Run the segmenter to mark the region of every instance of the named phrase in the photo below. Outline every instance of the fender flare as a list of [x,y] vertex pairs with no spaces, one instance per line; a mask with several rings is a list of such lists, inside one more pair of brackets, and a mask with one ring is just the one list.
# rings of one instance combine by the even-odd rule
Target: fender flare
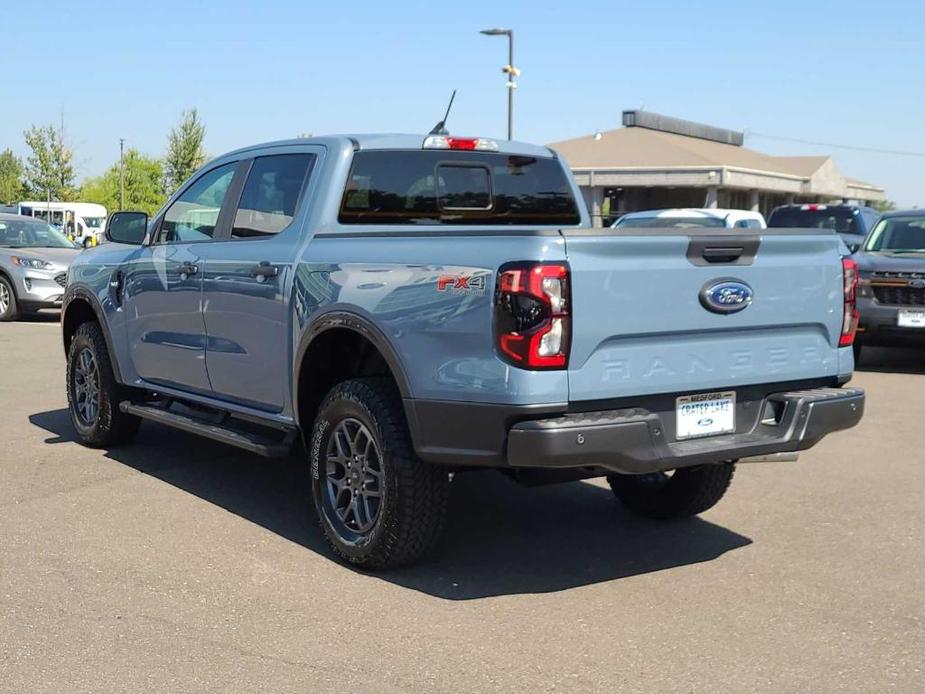
[[410,398],[410,390],[404,368],[397,352],[382,331],[374,325],[372,321],[352,312],[341,310],[333,310],[316,318],[302,334],[296,351],[293,375],[293,413],[298,419],[300,406],[299,399],[299,386],[304,358],[313,341],[321,335],[333,329],[348,329],[367,339],[382,355],[394,377],[403,400]]
[[103,333],[105,341],[116,382],[124,386],[124,382],[113,345],[113,341],[108,323],[105,319],[105,312],[97,296],[91,291],[81,285],[72,285],[67,288],[63,297],[61,311],[62,342],[67,358],[68,345],[65,341],[64,326],[69,306],[76,300],[82,300],[89,304]]

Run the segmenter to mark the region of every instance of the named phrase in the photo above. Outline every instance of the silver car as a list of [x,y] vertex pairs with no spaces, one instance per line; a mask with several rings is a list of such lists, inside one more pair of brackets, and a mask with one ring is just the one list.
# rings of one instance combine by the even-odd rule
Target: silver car
[[0,214],[0,321],[16,320],[22,313],[32,312],[45,308],[60,308],[69,265],[82,250],[58,230],[42,221],[29,217],[10,214]]

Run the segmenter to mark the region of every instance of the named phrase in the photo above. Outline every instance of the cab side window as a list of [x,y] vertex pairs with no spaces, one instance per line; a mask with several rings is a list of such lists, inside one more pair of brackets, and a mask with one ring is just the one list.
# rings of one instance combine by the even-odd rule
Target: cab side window
[[237,166],[237,161],[216,168],[204,174],[191,185],[170,207],[166,212],[157,237],[157,243],[190,243],[208,241],[213,237],[221,208],[230,186]]
[[232,233],[232,238],[266,238],[281,232],[291,224],[304,186],[315,159],[314,154],[284,154],[256,158],[251,167],[235,215]]

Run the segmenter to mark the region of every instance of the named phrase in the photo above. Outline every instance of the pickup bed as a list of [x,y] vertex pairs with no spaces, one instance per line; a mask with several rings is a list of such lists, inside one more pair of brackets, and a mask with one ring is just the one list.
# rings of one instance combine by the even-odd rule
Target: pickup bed
[[442,531],[452,475],[485,468],[501,470],[528,484],[606,476],[619,501],[645,517],[668,518],[702,513],[725,494],[737,461],[791,459],[829,433],[855,425],[863,415],[864,391],[845,387],[853,370],[856,266],[840,256],[838,236],[827,230],[594,229],[565,163],[546,147],[434,134],[325,137],[258,145],[219,157],[194,175],[151,220],[141,212],[116,212],[106,225],[109,243],[81,254],[69,269],[62,319],[70,413],[75,429],[87,445],[110,446],[130,441],[143,418],[196,433],[266,456],[302,456],[311,467],[313,502],[325,534],[338,556],[361,567],[383,569],[413,562],[434,545]]

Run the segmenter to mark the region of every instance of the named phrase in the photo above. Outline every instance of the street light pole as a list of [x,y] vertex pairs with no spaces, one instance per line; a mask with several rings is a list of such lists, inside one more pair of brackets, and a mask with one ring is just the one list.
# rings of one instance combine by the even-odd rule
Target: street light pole
[[509,45],[509,57],[507,65],[501,71],[508,75],[508,80],[506,85],[508,89],[507,140],[513,139],[513,92],[517,85],[515,80],[520,74],[520,70],[514,66],[513,49],[513,30],[494,28],[480,31],[483,35],[494,36],[507,36]]
[[124,139],[120,137],[120,209],[125,210],[124,193]]

